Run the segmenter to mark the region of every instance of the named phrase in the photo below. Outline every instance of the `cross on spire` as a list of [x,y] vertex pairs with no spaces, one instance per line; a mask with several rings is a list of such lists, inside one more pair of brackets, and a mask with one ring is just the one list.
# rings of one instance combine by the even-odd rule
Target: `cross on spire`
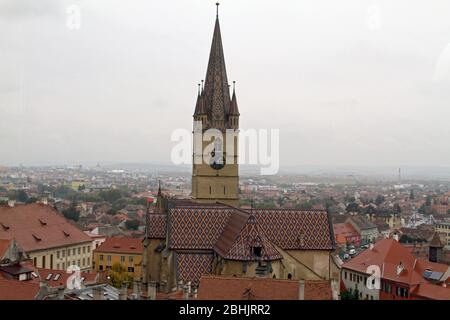
[[218,2],[216,2],[216,17],[218,18],[219,11],[219,7],[220,3]]

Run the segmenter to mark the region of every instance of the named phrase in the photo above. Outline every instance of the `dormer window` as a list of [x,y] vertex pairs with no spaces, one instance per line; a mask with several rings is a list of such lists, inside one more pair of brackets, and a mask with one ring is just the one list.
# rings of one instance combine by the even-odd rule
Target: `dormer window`
[[71,236],[70,235],[70,233],[66,231],[63,231],[64,235],[67,237]]
[[36,234],[32,234],[33,238],[37,241],[41,241],[42,239],[38,236]]
[[254,246],[256,247],[252,247],[252,251],[254,256],[258,257],[262,257],[262,247],[258,246]]
[[3,223],[0,223],[0,224],[6,232],[8,230],[11,228],[9,226]]
[[40,223],[42,226],[46,226],[48,224],[42,219],[38,219]]

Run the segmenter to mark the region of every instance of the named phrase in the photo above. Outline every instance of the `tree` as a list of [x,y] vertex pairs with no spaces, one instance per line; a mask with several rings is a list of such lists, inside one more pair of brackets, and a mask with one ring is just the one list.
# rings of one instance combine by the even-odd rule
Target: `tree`
[[138,220],[133,219],[131,220],[127,220],[125,223],[126,228],[132,230],[137,230],[140,224]]
[[65,210],[63,210],[63,215],[68,219],[72,220],[76,222],[78,221],[80,216],[80,212],[78,211],[76,202],[72,202],[69,208]]
[[402,210],[399,204],[397,203],[395,204],[394,205],[393,209],[396,213],[400,214],[402,211]]
[[99,195],[106,201],[112,203],[118,200],[122,197],[122,194],[120,190],[116,189],[110,189],[112,190],[105,191],[101,191]]
[[426,200],[425,205],[429,207],[429,205],[430,207],[432,203],[432,199],[430,195],[429,194],[426,198]]
[[380,205],[385,202],[385,200],[384,196],[380,195],[379,194],[376,198],[375,203],[376,205]]
[[359,212],[359,205],[357,203],[353,202],[352,202],[347,205],[346,210],[348,212]]
[[27,193],[23,190],[19,190],[17,193],[16,198],[19,202],[26,203],[28,199],[29,198]]
[[125,284],[129,287],[133,280],[133,277],[127,273],[125,266],[124,266],[119,263],[114,263],[109,271],[109,274],[110,284],[116,288],[121,288]]
[[38,200],[39,199],[35,197],[32,197],[28,198],[26,202],[27,204],[36,203]]

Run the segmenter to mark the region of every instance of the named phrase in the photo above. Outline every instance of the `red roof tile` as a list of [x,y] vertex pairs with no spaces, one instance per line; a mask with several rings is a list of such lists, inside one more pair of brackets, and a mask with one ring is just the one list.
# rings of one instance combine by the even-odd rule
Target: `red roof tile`
[[[275,247],[267,238],[257,223],[254,216],[244,212],[236,211],[230,218],[222,234],[215,245],[214,250],[221,256],[226,259],[244,261],[253,261],[257,260],[270,261],[283,259],[282,257]],[[261,248],[261,254],[258,258],[253,251],[252,251],[255,246]]]
[[10,280],[0,279],[0,300],[34,300],[37,295],[39,291],[39,283],[27,281]]
[[114,237],[110,238],[107,238],[99,247],[94,250],[94,252],[115,253],[138,254],[142,254],[143,250],[142,239],[138,238],[118,237]]
[[27,205],[17,205],[14,207],[0,207],[0,238],[7,239],[15,239],[26,252],[30,252],[38,250],[77,244],[92,241],[86,234],[71,223],[50,206],[41,204],[31,204]]
[[[62,286],[66,287],[67,280],[71,275],[71,273],[68,273],[62,270],[52,270],[48,269],[38,268],[37,271],[40,277],[40,279],[46,282],[48,286],[53,287],[58,287]],[[92,284],[96,283],[97,278],[97,274],[95,273],[82,272],[80,275],[84,279],[82,283],[86,285],[87,284]]]
[[0,261],[1,261],[9,247],[10,247],[12,239],[0,239]]
[[[233,277],[211,276],[203,276],[200,280],[200,284],[198,290],[198,299],[201,300],[299,300],[300,282],[292,280],[281,280],[269,278],[249,278]],[[305,281],[304,296],[304,300],[332,300],[331,284],[327,281]]]

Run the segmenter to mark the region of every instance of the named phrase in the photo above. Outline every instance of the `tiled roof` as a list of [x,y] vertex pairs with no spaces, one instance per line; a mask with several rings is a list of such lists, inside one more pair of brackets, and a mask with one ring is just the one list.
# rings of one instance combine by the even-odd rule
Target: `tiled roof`
[[[38,268],[37,271],[39,275],[41,280],[45,281],[48,286],[53,287],[57,287],[62,286],[66,287],[67,283],[67,279],[72,275],[64,271],[58,270],[52,270],[48,269]],[[95,273],[82,272],[80,277],[85,279],[81,282],[84,284],[92,284],[96,283],[97,278],[97,274]]]
[[362,230],[365,230],[377,228],[377,226],[366,218],[365,217],[356,215],[351,217],[350,220],[354,222],[357,227]]
[[176,261],[177,279],[184,282],[191,281],[192,286],[197,286],[202,275],[206,275],[212,273],[213,254],[207,252],[203,253],[176,253]]
[[162,239],[166,237],[166,215],[164,214],[148,214],[147,216],[149,229],[148,234],[149,238]]
[[[332,250],[334,245],[333,233],[328,214],[324,211],[304,211],[293,209],[255,209],[251,212],[255,217],[257,223],[269,241],[283,249],[299,249]],[[185,249],[190,250],[195,249],[212,250],[226,226],[231,215],[239,209],[224,205],[214,205],[204,204],[202,205],[179,205],[171,209],[169,213],[169,248],[174,249]]]
[[212,250],[220,235],[224,229],[229,217],[234,210],[230,207],[205,206],[197,206],[177,207],[170,210],[169,225],[169,247],[172,249],[201,249]]
[[[269,261],[282,259],[282,257],[273,244],[271,244],[257,223],[254,216],[241,211],[236,210],[229,219],[227,224],[223,232],[214,247],[214,251],[227,260],[252,261],[258,260]],[[261,254],[258,258],[251,249],[255,247],[261,247]]]
[[[201,300],[299,300],[300,285],[299,281],[289,280],[281,280],[269,278],[247,278],[233,277],[211,276],[203,276],[200,280],[200,284],[198,290],[198,299]],[[326,281],[305,281],[304,296],[304,300],[332,300],[332,292],[330,282]]]
[[281,248],[287,250],[307,250],[311,249],[316,250],[332,250],[334,246],[333,232],[329,217],[326,211],[305,211],[294,209],[257,209],[253,211],[258,223],[270,241]]
[[10,246],[12,240],[10,239],[0,239],[0,261],[4,256],[6,253],[6,252]]
[[7,239],[15,239],[23,249],[27,252],[50,248],[77,244],[92,241],[86,234],[71,223],[50,206],[42,204],[29,204],[27,205],[17,205],[13,207],[8,207],[0,206],[0,238]]
[[[380,267],[382,278],[397,282],[413,285],[426,282],[422,275],[426,268],[434,271],[445,272],[449,267],[442,264],[432,263],[422,259],[418,259],[412,255],[409,249],[404,247],[395,240],[390,238],[381,240],[375,243],[374,248],[365,250],[355,257],[344,264],[342,268],[349,269],[363,273],[366,273],[367,268],[371,265],[376,265]],[[401,262],[402,270],[398,275],[397,268]]]
[[0,300],[34,300],[37,295],[39,291],[39,283],[35,282],[25,281],[10,280],[0,279]]
[[94,250],[94,252],[99,253],[115,253],[136,254],[143,254],[143,248],[142,239],[138,238],[118,237],[113,237],[111,238],[107,238],[99,247]]
[[450,300],[450,287],[444,287],[431,284],[427,283],[422,283],[417,286],[417,287],[411,294],[418,297],[426,299],[439,300]]

